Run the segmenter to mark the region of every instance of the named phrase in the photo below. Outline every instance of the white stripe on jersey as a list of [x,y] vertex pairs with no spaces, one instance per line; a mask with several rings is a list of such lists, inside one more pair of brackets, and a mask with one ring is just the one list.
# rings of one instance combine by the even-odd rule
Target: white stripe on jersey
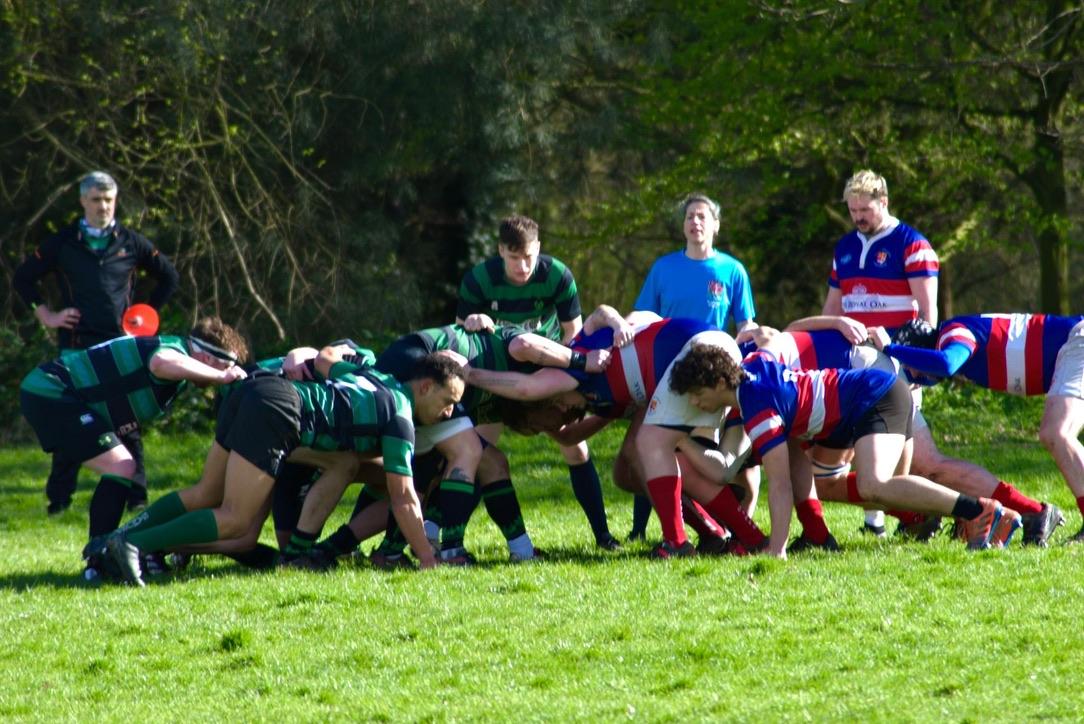
[[646,405],[648,401],[640,364],[639,356],[634,342],[619,349],[625,381],[632,400],[639,405]]
[[1026,370],[1027,364],[1026,355],[1027,329],[1028,315],[1018,314],[1011,316],[1007,334],[1005,353],[1007,391],[1017,394],[1026,394]]
[[753,429],[748,431],[748,435],[755,446],[759,445],[759,441],[766,436],[770,436],[783,427],[783,420],[778,414],[774,414],[759,422]]
[[871,312],[869,313],[896,311],[912,311],[917,307],[914,298],[908,295],[893,295],[871,294],[847,294],[842,297],[842,304],[844,312],[848,313],[859,312]]
[[915,263],[931,261],[936,263],[938,260],[936,253],[929,247],[922,247],[914,253],[906,258],[905,265],[910,265]]
[[800,369],[800,355],[795,337],[787,332],[773,337],[771,345],[778,361],[790,369]]
[[807,439],[820,432],[824,425],[826,416],[825,405],[825,391],[823,377],[823,373],[820,371],[809,374],[809,378],[812,384],[812,407],[809,419],[807,431],[802,437]]

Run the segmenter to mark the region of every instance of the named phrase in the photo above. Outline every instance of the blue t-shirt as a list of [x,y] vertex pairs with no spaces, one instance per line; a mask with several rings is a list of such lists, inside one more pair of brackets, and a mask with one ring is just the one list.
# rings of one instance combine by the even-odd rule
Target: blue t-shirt
[[726,329],[727,319],[730,315],[737,323],[753,319],[755,312],[750,282],[746,269],[736,258],[716,250],[707,260],[694,260],[686,256],[684,250],[660,257],[654,264],[634,305],[635,310],[652,311],[666,318],[680,317],[704,321],[720,329]]

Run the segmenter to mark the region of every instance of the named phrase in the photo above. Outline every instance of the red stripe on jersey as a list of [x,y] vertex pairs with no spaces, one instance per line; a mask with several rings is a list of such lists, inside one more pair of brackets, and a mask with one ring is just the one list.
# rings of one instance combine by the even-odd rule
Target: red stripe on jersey
[[[937,272],[939,268],[939,262],[928,241],[922,239],[908,245],[904,252],[905,266],[905,273],[911,276],[915,276],[916,272],[921,273]],[[919,258],[911,260],[917,254]]]
[[937,342],[937,349],[942,350],[949,344],[961,344],[967,347],[972,354],[973,354],[977,347],[977,341],[970,329],[957,321],[946,326],[943,330]]
[[605,371],[605,373],[608,385],[613,395],[614,400],[617,405],[626,406],[632,404],[633,400],[629,390],[624,370],[623,362],[620,354],[615,353],[611,356],[609,364]]
[[[635,345],[641,376],[645,389],[646,398],[650,399],[654,394],[657,382],[655,377],[654,354],[654,343],[657,336],[664,327],[665,323],[657,323],[649,326],[638,333],[634,338],[633,344]],[[616,348],[614,354],[620,356]]]
[[801,369],[815,369],[818,367],[816,350],[810,333],[806,332],[794,332],[792,333],[799,356],[799,364]]
[[808,375],[802,374],[796,379],[795,384],[797,395],[795,416],[791,426],[791,435],[795,437],[804,437],[808,430],[813,403],[813,396],[812,381]]
[[1044,315],[1031,315],[1027,322],[1025,345],[1025,386],[1027,395],[1035,395],[1044,393],[1043,374],[1043,337]]
[[1009,318],[991,318],[989,338],[987,350],[988,383],[991,390],[1005,391],[1007,387],[1006,353],[1008,330],[1010,322]]
[[745,424],[745,429],[750,438],[753,448],[759,452],[766,443],[782,435],[784,430],[781,418],[774,409],[765,409]]
[[830,433],[838,424],[841,417],[839,386],[839,372],[835,369],[828,369],[823,371],[824,407],[825,416],[821,431],[822,435]]

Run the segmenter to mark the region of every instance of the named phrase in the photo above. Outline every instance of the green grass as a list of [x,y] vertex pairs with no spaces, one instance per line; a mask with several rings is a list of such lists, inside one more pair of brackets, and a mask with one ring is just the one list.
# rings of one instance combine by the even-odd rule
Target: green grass
[[[201,558],[177,578],[140,588],[81,589],[77,576],[92,478],[84,477],[73,510],[55,519],[46,519],[41,491],[48,459],[30,446],[0,452],[4,503],[0,517],[0,718],[24,720],[543,720],[961,720],[1078,719],[1081,706],[1079,651],[1084,650],[1080,574],[1084,549],[1059,545],[1081,523],[1070,495],[1035,437],[1042,401],[1009,401],[965,388],[928,395],[927,414],[944,449],[986,464],[1027,492],[1062,505],[1070,519],[1051,548],[970,554],[941,535],[928,545],[873,541],[856,533],[862,518],[854,508],[827,506],[828,521],[845,549],[842,554],[796,557],[787,562],[753,558],[655,562],[644,559],[648,546],[629,546],[614,555],[595,551],[553,444],[508,437],[514,475],[532,536],[552,557],[544,564],[511,567],[497,529],[481,513],[474,517],[467,541],[483,563],[474,568],[390,574],[348,565],[324,575],[290,571],[254,574],[220,558]],[[202,436],[152,433],[146,443],[154,492],[195,481],[208,441]],[[629,527],[630,499],[608,485],[608,470],[621,430],[611,430],[593,443],[615,534]],[[340,505],[333,526],[348,512]]]

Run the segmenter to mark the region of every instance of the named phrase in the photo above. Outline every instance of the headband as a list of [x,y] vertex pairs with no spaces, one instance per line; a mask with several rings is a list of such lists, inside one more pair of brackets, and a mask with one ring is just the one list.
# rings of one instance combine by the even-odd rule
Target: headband
[[239,361],[237,355],[233,353],[218,347],[191,334],[188,339],[195,351],[200,351],[210,355],[220,360],[232,362],[236,364]]

